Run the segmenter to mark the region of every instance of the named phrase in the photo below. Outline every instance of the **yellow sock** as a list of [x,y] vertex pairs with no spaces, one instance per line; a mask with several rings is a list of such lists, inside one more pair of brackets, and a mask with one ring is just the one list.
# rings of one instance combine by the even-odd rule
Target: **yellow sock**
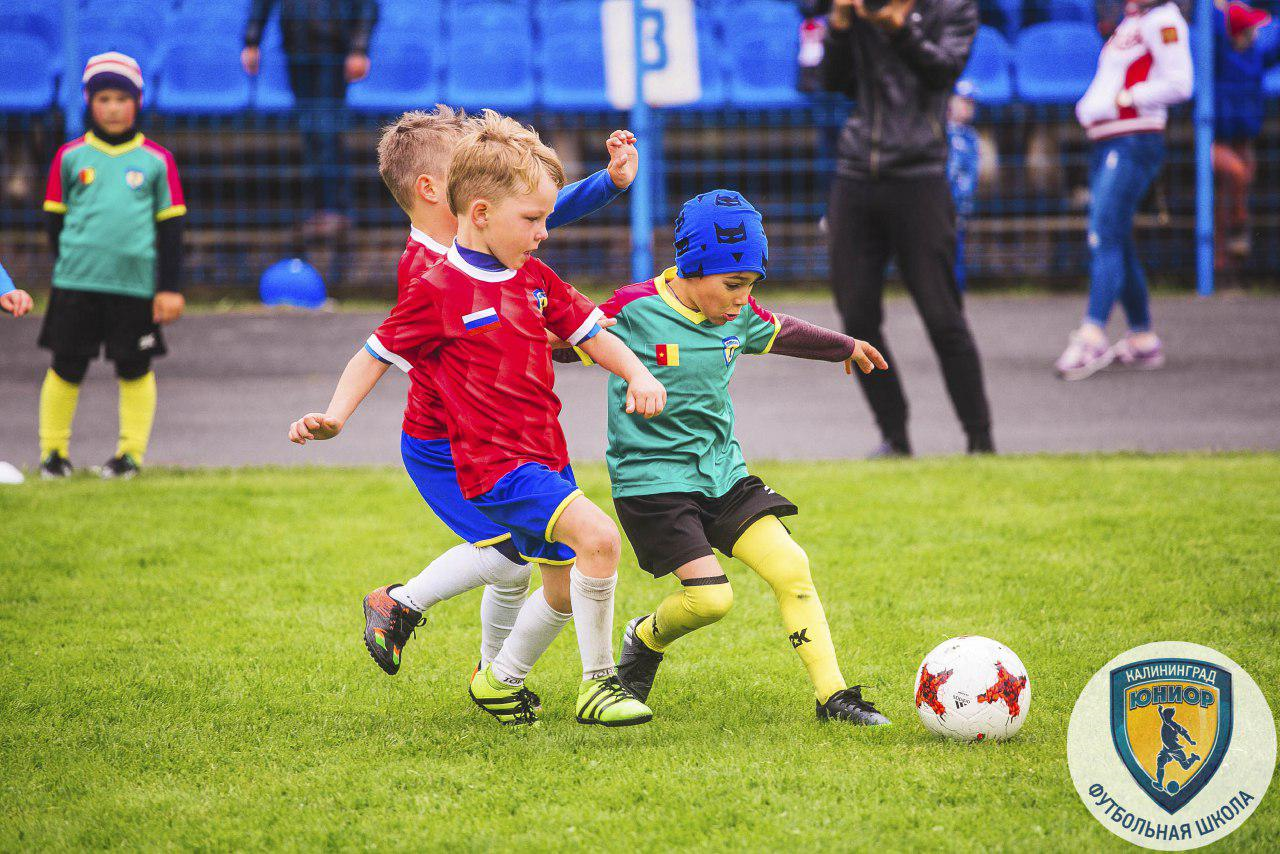
[[78,403],[79,385],[65,381],[50,368],[46,374],[41,390],[39,408],[39,436],[42,460],[55,450],[66,459],[69,455],[69,445],[72,429],[72,424]]
[[813,583],[806,553],[791,537],[781,522],[775,516],[764,516],[751,525],[734,544],[733,555],[759,574],[771,587],[779,604],[785,631],[807,670],[819,701],[824,702],[834,693],[847,687],[839,668],[824,611]]
[[732,589],[727,578],[723,575],[682,582],[681,590],[666,597],[658,606],[651,618],[644,620],[637,626],[636,634],[645,644],[655,651],[660,652],[677,639],[697,629],[718,621],[731,609],[733,598]]
[[120,431],[117,449],[117,457],[129,453],[140,465],[146,453],[152,428],[156,407],[157,396],[155,374],[151,371],[135,380],[119,379],[119,409]]

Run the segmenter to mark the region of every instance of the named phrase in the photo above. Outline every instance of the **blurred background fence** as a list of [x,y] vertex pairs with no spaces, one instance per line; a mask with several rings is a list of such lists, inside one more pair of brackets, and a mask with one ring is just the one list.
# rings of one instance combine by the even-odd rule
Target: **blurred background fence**
[[[240,68],[249,0],[0,0],[0,257],[20,285],[46,285],[51,264],[40,212],[48,166],[59,144],[81,125],[79,79],[85,57],[116,49],[138,58],[147,82],[140,128],[175,154],[187,195],[188,280],[192,286],[227,291],[252,288],[263,268],[284,257],[304,256],[319,268],[334,291],[383,298],[393,292],[391,263],[405,244],[406,222],[377,177],[375,151],[378,128],[404,110],[444,102],[470,109],[491,106],[534,124],[563,157],[571,177],[582,177],[604,165],[603,139],[628,119],[606,102],[598,0],[381,0],[371,35],[369,78],[350,86],[345,106],[300,104],[291,91],[277,7],[262,34],[261,72],[252,78]],[[699,0],[696,13],[704,98],[690,107],[657,111],[661,142],[654,154],[657,260],[665,260],[674,210],[692,194],[722,186],[738,188],[763,210],[770,231],[772,279],[799,284],[821,283],[828,273],[823,221],[838,132],[852,105],[837,96],[799,91],[821,36],[821,19],[803,19],[802,4],[788,0]],[[965,224],[968,281],[981,287],[1080,285],[1087,275],[1088,146],[1072,107],[1091,79],[1101,41],[1094,0],[982,0],[982,25],[965,78],[971,84],[979,146],[977,186]],[[1192,288],[1195,268],[1195,165],[1191,108],[1188,104],[1171,112],[1166,165],[1137,219],[1139,248],[1154,280]],[[1258,140],[1248,247],[1221,262],[1227,279],[1272,283],[1280,269],[1280,67],[1267,71],[1264,131]],[[628,207],[619,203],[555,235],[543,255],[575,280],[615,284],[629,278],[630,242]],[[316,135],[339,136],[345,156],[316,155]],[[1280,49],[1274,23],[1260,31],[1259,44],[1273,62]],[[342,191],[321,202],[317,184],[337,185]]]

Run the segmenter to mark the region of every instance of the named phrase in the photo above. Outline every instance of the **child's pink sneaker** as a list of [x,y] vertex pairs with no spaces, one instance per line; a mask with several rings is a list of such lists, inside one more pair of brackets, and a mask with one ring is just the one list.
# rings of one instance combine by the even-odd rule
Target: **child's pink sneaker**
[[1131,338],[1127,337],[1117,342],[1112,348],[1113,359],[1121,367],[1139,370],[1154,370],[1163,367],[1166,362],[1161,340],[1157,339],[1152,346],[1145,348],[1140,348],[1133,343]]
[[1071,334],[1068,346],[1055,363],[1055,369],[1063,379],[1071,381],[1084,379],[1107,367],[1114,358],[1112,350],[1104,340],[1096,341],[1076,331]]

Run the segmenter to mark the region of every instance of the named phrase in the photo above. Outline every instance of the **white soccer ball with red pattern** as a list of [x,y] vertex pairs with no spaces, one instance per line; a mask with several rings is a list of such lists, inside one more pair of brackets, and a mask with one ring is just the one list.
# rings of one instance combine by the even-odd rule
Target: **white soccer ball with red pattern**
[[1027,716],[1031,699],[1031,684],[1025,667],[1017,655],[1000,643],[982,636],[962,636],[945,641],[927,655],[918,670],[915,689],[915,703],[920,720],[929,731],[949,738],[964,741],[1000,740],[1010,738],[1019,731]]

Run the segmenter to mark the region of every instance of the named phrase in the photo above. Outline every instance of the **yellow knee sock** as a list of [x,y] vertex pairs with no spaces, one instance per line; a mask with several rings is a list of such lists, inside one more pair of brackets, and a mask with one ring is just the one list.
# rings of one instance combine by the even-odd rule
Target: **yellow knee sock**
[[119,379],[119,410],[120,430],[116,456],[128,454],[141,464],[147,450],[155,413],[157,396],[155,375],[152,371],[137,379],[131,380]]
[[753,523],[740,537],[733,547],[733,555],[759,574],[771,587],[779,604],[785,631],[807,670],[819,701],[824,702],[834,693],[847,687],[839,668],[825,614],[813,583],[806,553],[792,538],[780,521],[775,516],[765,516]]
[[645,645],[658,652],[664,651],[666,647],[677,639],[697,629],[711,624],[722,618],[731,608],[734,594],[726,576],[716,576],[682,582],[681,590],[668,596],[663,600],[650,618],[642,621],[637,627],[636,633]]
[[42,459],[55,450],[64,458],[68,457],[72,425],[78,402],[79,385],[62,379],[54,370],[48,369],[41,390],[39,406],[39,437]]

